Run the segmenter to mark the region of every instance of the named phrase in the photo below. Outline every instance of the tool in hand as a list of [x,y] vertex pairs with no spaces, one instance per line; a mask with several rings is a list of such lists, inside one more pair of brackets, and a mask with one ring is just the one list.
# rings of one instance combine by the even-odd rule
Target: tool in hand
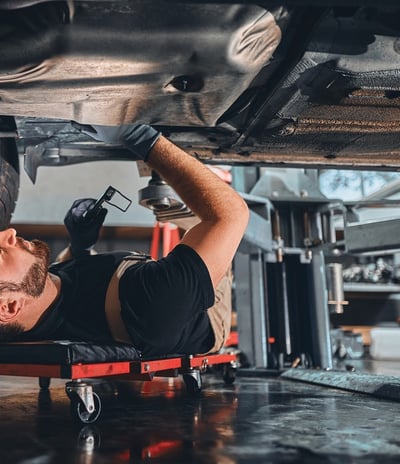
[[[110,185],[105,191],[101,197],[97,200],[93,207],[86,211],[82,216],[87,220],[92,219],[97,216],[100,212],[104,203],[111,205],[125,213],[132,203],[130,199],[115,188]],[[115,195],[117,193],[118,202],[111,202]]]

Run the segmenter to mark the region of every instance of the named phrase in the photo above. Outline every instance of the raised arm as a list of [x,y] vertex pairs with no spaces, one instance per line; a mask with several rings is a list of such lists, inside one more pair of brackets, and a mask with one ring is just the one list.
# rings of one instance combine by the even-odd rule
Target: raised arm
[[209,271],[214,286],[216,286],[228,268],[238,247],[248,222],[248,209],[243,199],[229,186],[199,161],[189,155],[164,137],[160,137],[149,153],[148,164],[162,176],[165,180],[178,194],[184,202],[200,219],[200,223],[188,230],[181,242],[193,248],[203,259]]
[[201,221],[189,230],[182,239],[182,243],[192,247],[203,259],[209,271],[214,286],[216,286],[227,270],[237,249],[248,222],[248,208],[242,198],[229,186],[199,161],[182,150],[150,126],[137,124],[116,127],[102,126],[77,126],[85,133],[98,140],[108,143],[124,145],[132,152],[132,159],[146,161],[178,194],[185,203]]

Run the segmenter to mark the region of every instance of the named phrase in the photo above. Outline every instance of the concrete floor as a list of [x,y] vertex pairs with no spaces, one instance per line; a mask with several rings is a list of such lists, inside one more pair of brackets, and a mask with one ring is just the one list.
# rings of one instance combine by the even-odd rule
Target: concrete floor
[[[377,462],[400,463],[400,419],[398,402],[378,399],[371,396],[274,377],[238,377],[233,386],[225,386],[219,378],[205,374],[203,391],[200,398],[189,398],[180,378],[155,380],[151,382],[109,383],[96,386],[105,400],[103,417],[96,425],[78,426],[72,422],[69,412],[70,403],[64,391],[64,381],[53,381],[49,392],[39,392],[36,379],[20,377],[0,377],[0,464],[44,464],[83,463],[87,464],[153,462],[221,464],[250,463],[368,464]],[[391,364],[388,368],[392,374],[397,370],[400,374],[400,366]]]

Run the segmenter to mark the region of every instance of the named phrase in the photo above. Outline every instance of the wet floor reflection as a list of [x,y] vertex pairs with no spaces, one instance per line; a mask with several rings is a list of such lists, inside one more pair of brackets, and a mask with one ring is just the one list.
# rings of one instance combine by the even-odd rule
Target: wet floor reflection
[[95,389],[102,396],[104,408],[102,419],[95,425],[75,425],[69,414],[70,403],[63,389],[58,386],[48,392],[24,393],[2,397],[0,403],[0,463],[43,464],[87,464],[153,462],[225,464],[278,463],[345,464],[356,463],[369,464],[382,459],[386,462],[400,462],[400,421],[396,413],[398,404],[330,389],[276,379],[240,378],[234,386],[227,387],[219,380],[207,379],[203,394],[196,398],[189,398],[180,379],[163,379],[150,382],[98,383]]
[[193,462],[193,456],[197,455],[196,462],[213,463],[235,463],[233,459],[223,456],[222,449],[235,439],[233,428],[238,401],[235,388],[222,386],[221,391],[204,392],[202,397],[189,398],[181,381],[162,380],[149,382],[108,383],[96,385],[95,390],[100,393],[103,400],[103,417],[95,426],[75,424],[69,416],[69,401],[61,388],[40,391],[36,397],[32,394],[19,397],[8,397],[6,402],[0,408],[0,462],[67,463],[71,462],[88,463],[102,462],[123,463],[171,459],[175,462]]

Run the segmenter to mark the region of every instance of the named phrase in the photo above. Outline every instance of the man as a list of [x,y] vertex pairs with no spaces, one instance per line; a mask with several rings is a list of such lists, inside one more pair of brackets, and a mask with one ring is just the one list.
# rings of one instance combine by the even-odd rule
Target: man
[[122,145],[132,152],[132,160],[143,160],[166,180],[198,218],[200,222],[187,231],[178,246],[165,257],[157,261],[148,261],[139,256],[119,252],[91,255],[86,251],[95,243],[105,215],[104,210],[91,221],[84,219],[89,205],[78,201],[70,210],[65,221],[71,236],[71,259],[52,266],[47,273],[49,251],[45,244],[39,241],[29,242],[17,237],[14,228],[0,232],[0,340],[67,339],[102,342],[119,341],[131,343],[146,356],[151,356],[174,353],[205,353],[221,349],[229,331],[230,314],[214,302],[214,291],[224,279],[245,230],[248,220],[248,207],[239,195],[205,166],[176,146],[150,126],[134,124],[120,127],[96,126],[81,126],[82,131],[103,142]]

